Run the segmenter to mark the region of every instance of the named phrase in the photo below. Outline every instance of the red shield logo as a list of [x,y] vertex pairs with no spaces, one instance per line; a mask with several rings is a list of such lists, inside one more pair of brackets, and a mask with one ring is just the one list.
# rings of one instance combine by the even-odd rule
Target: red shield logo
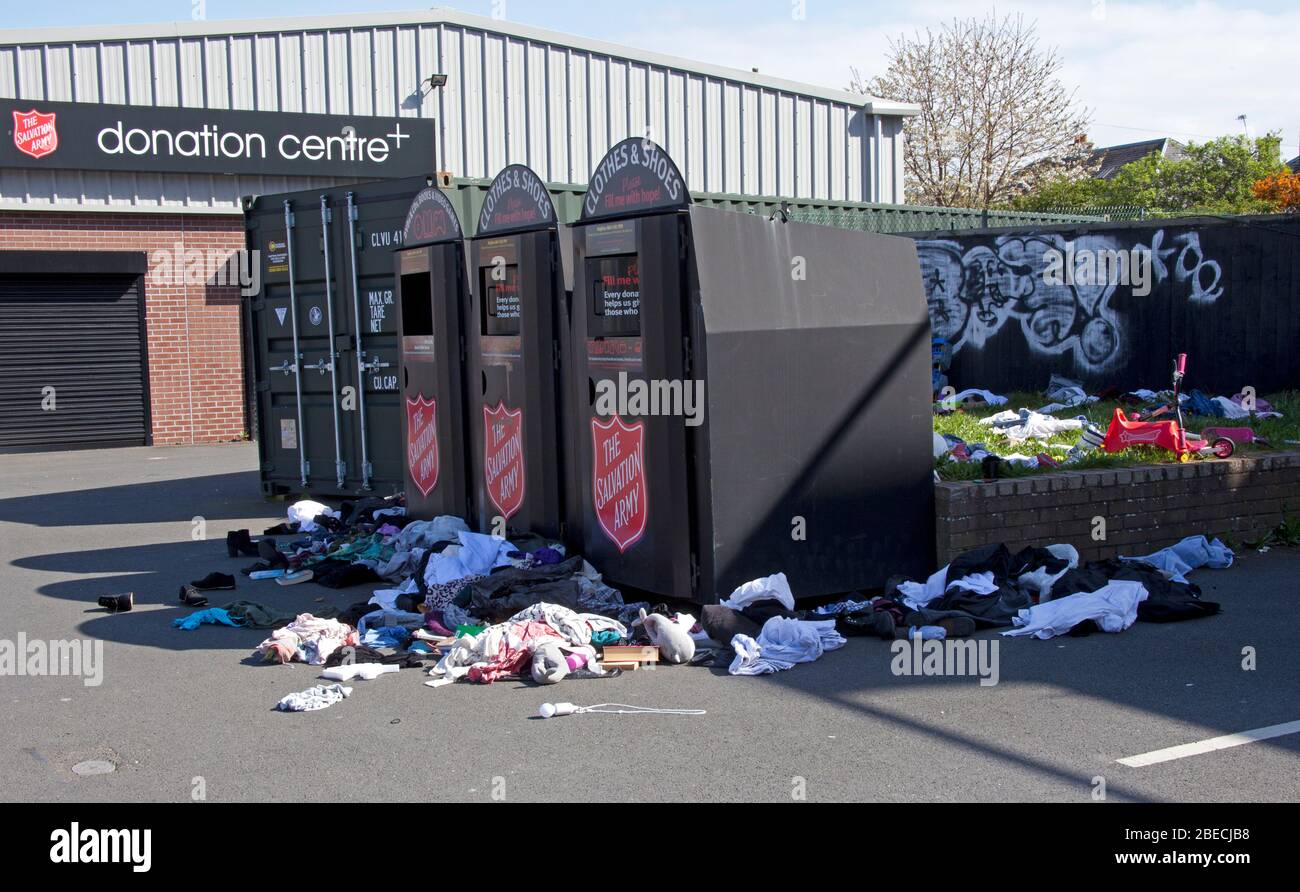
[[592,418],[591,426],[593,439],[593,500],[597,519],[606,536],[618,546],[621,554],[642,538],[647,525],[647,488],[644,467],[644,421],[628,426],[618,415],[604,423]]
[[500,401],[494,409],[484,408],[485,457],[484,474],[488,497],[504,520],[508,520],[521,508],[525,495],[525,475],[522,439],[522,409],[508,410]]
[[13,135],[15,146],[25,154],[38,159],[54,152],[59,145],[55,113],[45,114],[33,110],[26,112],[13,111],[14,126]]
[[413,483],[425,497],[436,486],[439,470],[439,458],[437,428],[436,401],[420,394],[416,400],[406,399],[408,440],[407,445],[408,467]]

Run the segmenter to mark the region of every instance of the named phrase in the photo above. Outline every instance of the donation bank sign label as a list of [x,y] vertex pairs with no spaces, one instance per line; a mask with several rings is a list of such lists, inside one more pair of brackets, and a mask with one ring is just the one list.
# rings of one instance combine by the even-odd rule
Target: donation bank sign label
[[434,168],[434,120],[419,118],[389,118],[37,101],[0,99],[0,120],[9,132],[0,141],[0,167],[123,171],[394,178],[426,174]]

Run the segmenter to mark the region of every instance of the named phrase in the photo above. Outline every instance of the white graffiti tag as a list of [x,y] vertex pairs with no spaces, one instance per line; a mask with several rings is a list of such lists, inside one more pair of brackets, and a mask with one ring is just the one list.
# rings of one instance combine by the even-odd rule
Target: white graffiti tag
[[[1153,234],[1151,245],[1125,245],[1113,234],[1082,235],[1070,241],[1060,234],[1007,235],[973,245],[955,240],[920,240],[917,244],[933,334],[950,342],[955,352],[967,346],[979,350],[1011,320],[1016,319],[1032,352],[1049,355],[1070,354],[1079,370],[1102,371],[1123,361],[1128,353],[1123,323],[1113,302],[1158,299],[1134,294],[1131,286],[1116,279],[1062,276],[1049,270],[1052,256],[1090,257],[1109,252],[1150,253],[1152,274],[1157,285],[1168,282],[1185,290],[1184,298],[1195,304],[1212,304],[1225,294],[1221,264],[1205,257],[1196,231],[1186,231],[1170,237],[1162,229]],[[1176,296],[1170,289],[1157,294]]]

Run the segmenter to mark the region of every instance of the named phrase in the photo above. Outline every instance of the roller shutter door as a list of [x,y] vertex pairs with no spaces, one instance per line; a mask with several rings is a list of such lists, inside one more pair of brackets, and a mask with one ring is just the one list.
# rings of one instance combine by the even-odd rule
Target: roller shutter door
[[0,428],[0,450],[25,450],[142,445],[148,443],[148,397],[142,314],[142,276],[126,274],[33,273],[0,273]]

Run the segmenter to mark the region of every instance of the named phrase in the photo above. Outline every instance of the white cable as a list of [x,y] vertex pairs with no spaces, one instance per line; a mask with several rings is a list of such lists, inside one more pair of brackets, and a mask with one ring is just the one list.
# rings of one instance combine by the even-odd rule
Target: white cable
[[617,703],[604,703],[582,708],[570,703],[543,703],[539,710],[539,715],[543,718],[579,714],[651,715],[699,716],[708,714],[705,710],[680,709],[666,709],[635,706]]

